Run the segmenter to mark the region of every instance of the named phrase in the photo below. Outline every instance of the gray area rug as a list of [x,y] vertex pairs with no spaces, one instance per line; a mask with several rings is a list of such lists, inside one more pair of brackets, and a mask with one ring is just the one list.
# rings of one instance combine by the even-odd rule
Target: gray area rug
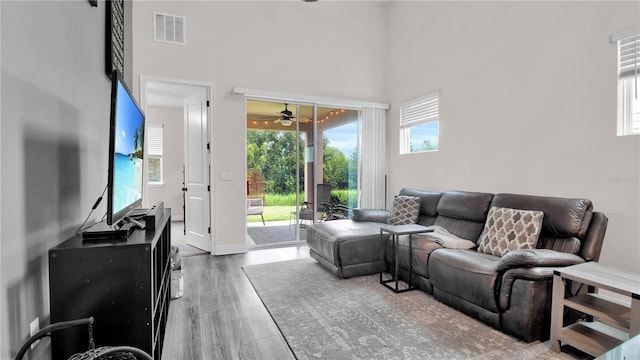
[[502,360],[565,359],[576,359],[564,353],[555,353],[549,350],[548,343],[536,342],[527,344],[494,329],[439,302],[420,290],[396,294],[380,285],[376,275],[365,276],[340,280],[322,268],[312,259],[299,259],[289,261],[245,266],[244,270],[295,355],[299,359],[472,359],[481,360],[498,359]]
[[[296,241],[296,235],[295,226],[281,225],[276,226],[255,226],[247,227],[248,234],[257,245],[270,244],[284,242]],[[306,228],[300,228],[300,240],[306,240]]]

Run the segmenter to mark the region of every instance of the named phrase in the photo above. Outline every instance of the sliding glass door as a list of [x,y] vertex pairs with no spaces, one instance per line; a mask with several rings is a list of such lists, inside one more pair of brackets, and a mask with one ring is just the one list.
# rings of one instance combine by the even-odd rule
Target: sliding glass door
[[306,232],[304,227],[311,223],[327,220],[336,204],[352,208],[359,205],[359,131],[358,111],[305,104],[295,104],[247,100],[247,240],[250,247],[274,246],[305,240]]
[[359,141],[360,125],[358,111],[336,108],[318,107],[317,133],[321,150],[317,161],[322,165],[317,168],[319,172],[316,176],[316,182],[331,185],[331,202],[334,206],[338,204],[346,207],[353,208],[359,206],[359,198],[358,194],[359,186]]

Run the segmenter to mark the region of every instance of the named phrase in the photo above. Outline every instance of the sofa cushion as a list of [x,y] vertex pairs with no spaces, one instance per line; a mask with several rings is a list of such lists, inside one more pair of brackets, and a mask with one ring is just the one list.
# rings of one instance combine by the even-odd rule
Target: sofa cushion
[[477,250],[481,252],[498,256],[502,256],[511,251],[522,249],[534,249],[536,245],[541,229],[544,213],[540,211],[523,210],[498,207],[492,207],[489,212],[484,229],[481,235]]
[[417,235],[413,238],[424,238],[425,240],[432,241],[444,248],[463,249],[470,249],[476,247],[476,243],[472,241],[458,237],[452,234],[442,227],[438,226],[433,226],[433,232],[422,235]]
[[391,211],[384,209],[373,209],[353,208],[352,211],[352,215],[351,219],[356,222],[373,222],[386,223],[388,219],[391,215]]
[[545,215],[543,220],[541,236],[562,238],[567,237],[576,237],[580,239],[584,238],[592,216],[593,206],[590,200],[579,198],[564,198],[526,195],[512,194],[496,194],[493,199],[491,206],[503,207],[528,210],[536,210],[544,212]]
[[[409,267],[409,260],[411,257],[411,267],[413,273],[427,278],[429,277],[427,265],[429,256],[434,250],[441,249],[442,246],[433,241],[419,235],[413,235],[412,238],[411,256],[409,253],[409,235],[402,235],[398,237],[398,262],[401,269],[408,271]],[[386,261],[392,268],[395,263],[395,248],[391,239],[389,238],[386,243],[386,252],[385,250]]]
[[441,197],[443,193],[439,192],[434,192],[421,190],[410,188],[403,188],[399,193],[399,195],[416,196],[421,199],[420,212],[418,218],[417,223],[424,226],[429,226],[434,224],[435,219],[437,215],[437,207]]
[[446,191],[441,197],[437,207],[438,214],[435,220],[434,224],[445,228],[451,233],[459,237],[476,242],[484,226],[487,214],[489,210],[493,194],[486,193],[459,191]]
[[498,313],[498,307],[496,299],[499,283],[499,274],[497,270],[497,265],[500,258],[495,256],[478,252],[474,250],[439,249],[430,254],[428,262],[428,270],[430,279],[434,288],[465,300],[491,312]]
[[417,220],[420,209],[420,198],[414,196],[396,195],[394,199],[390,217],[387,219],[387,223],[393,225],[400,225],[415,224]]

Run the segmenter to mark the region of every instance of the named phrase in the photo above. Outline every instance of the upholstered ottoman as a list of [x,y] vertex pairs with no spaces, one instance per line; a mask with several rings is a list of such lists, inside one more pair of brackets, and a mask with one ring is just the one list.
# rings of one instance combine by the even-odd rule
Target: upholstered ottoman
[[310,249],[310,255],[323,266],[339,277],[345,278],[370,274],[380,272],[385,269],[384,254],[384,244],[388,238],[388,233],[381,237],[380,226],[384,223],[374,222],[358,222],[350,220],[336,220],[317,223],[307,227],[307,243]]

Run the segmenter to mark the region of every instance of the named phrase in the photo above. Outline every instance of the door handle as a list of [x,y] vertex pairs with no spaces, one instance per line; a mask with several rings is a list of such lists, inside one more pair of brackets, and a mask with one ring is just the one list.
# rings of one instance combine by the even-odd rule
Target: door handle
[[184,187],[180,190],[185,191],[187,191],[187,189],[188,188]]

